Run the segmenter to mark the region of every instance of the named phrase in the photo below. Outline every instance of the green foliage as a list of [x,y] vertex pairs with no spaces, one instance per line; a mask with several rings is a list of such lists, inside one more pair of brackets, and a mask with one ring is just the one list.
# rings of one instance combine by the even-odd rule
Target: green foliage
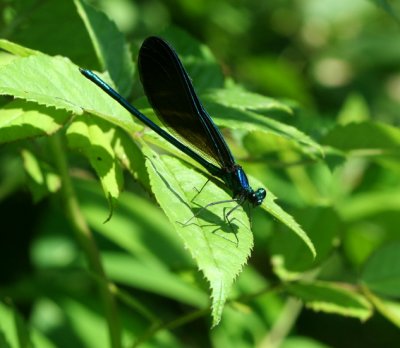
[[400,243],[394,243],[380,248],[375,254],[374,253],[365,265],[362,275],[362,282],[367,285],[370,290],[385,295],[395,297],[399,297],[399,287],[400,277],[398,263]]
[[339,284],[329,283],[325,283],[316,281],[311,284],[302,282],[288,285],[287,290],[292,294],[307,303],[307,306],[317,311],[322,311],[339,314],[346,316],[358,318],[361,320],[367,320],[372,314],[372,306],[364,297],[358,294],[355,290]]
[[26,322],[18,312],[13,305],[1,303],[0,308],[1,327],[0,340],[1,346],[5,348],[12,347],[33,347],[38,346],[45,348],[52,348],[56,347],[49,339],[44,336],[37,330],[28,327]]
[[[194,188],[203,186],[207,179],[195,173],[185,169],[181,164],[166,157],[162,159],[145,147],[146,164],[150,178],[150,183],[158,203],[164,210],[169,220],[175,227],[176,231],[183,240],[185,248],[189,250],[196,263],[209,282],[212,291],[213,325],[218,323],[222,313],[223,305],[227,297],[233,281],[248,258],[253,244],[251,232],[244,211],[235,214],[232,232],[229,225],[225,225],[221,217],[223,213],[222,209],[209,209],[205,215],[192,219],[193,213],[190,204],[190,199],[195,193]],[[229,196],[210,182],[201,192],[196,203],[201,207],[211,201],[208,199],[228,200]],[[168,190],[163,186],[167,184]]]
[[125,42],[123,35],[119,32],[114,23],[109,20],[104,14],[94,9],[83,1],[77,0],[75,2],[78,12],[84,23],[89,34],[102,70],[107,70],[112,80],[114,81],[118,91],[123,95],[128,95],[131,89],[133,78],[134,67],[131,58],[128,45]]
[[[396,330],[400,325],[399,285],[400,161],[398,48],[395,43],[399,40],[396,5],[388,1],[311,1],[303,4],[293,1],[260,3],[254,0],[239,3],[228,0],[196,2],[166,0],[147,3],[93,1],[96,8],[84,0],[38,1],[9,1],[4,6],[0,22],[0,197],[3,238],[0,247],[0,339],[0,347],[105,347],[156,346],[175,347],[198,346],[233,347],[276,346],[291,347],[361,346],[395,346],[400,338]],[[144,37],[156,34],[166,38],[178,52],[207,111],[220,127],[239,164],[247,171],[252,188],[265,187],[268,195],[260,208],[248,210],[246,205],[233,211],[230,225],[223,216],[235,203],[219,204],[202,209],[207,203],[229,200],[232,195],[218,179],[210,177],[201,166],[140,123],[111,98],[80,74],[78,66],[95,70],[148,117],[159,123],[147,102],[135,72],[136,49]],[[350,330],[352,326],[373,328],[365,341]],[[387,321],[375,327],[376,311]],[[317,324],[321,318],[329,323],[322,331]],[[26,200],[25,191],[29,191],[34,205]],[[335,316],[343,319],[345,326],[338,326]],[[335,340],[327,334],[335,331]]]
[[49,109],[35,104],[19,100],[14,100],[6,105],[0,110],[1,114],[1,121],[0,138],[2,143],[3,143],[46,135],[50,135],[58,130],[67,122],[70,117],[67,112],[60,110],[52,110],[51,114],[49,114]]
[[49,192],[57,192],[60,187],[61,183],[60,179],[56,172],[46,163],[41,163],[36,156],[27,150],[23,150],[21,154],[24,164],[24,166],[28,179],[29,188],[32,194],[34,202],[37,202],[44,197],[46,197]]
[[68,128],[67,133],[67,138],[69,147],[74,150],[80,150],[88,159],[91,165],[100,179],[106,196],[110,201],[110,209],[112,210],[121,191],[123,183],[122,169],[118,162],[118,158],[113,148],[116,136],[116,130],[108,123],[102,120],[93,120],[93,116],[85,115],[75,118]]

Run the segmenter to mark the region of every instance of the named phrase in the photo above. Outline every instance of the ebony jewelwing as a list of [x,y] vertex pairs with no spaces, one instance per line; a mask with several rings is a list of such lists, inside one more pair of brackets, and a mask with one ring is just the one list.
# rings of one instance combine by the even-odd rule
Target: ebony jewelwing
[[228,220],[230,214],[246,201],[257,207],[262,203],[266,195],[266,189],[260,188],[253,190],[250,186],[246,175],[241,166],[236,164],[231,152],[218,128],[205,110],[197,96],[191,81],[176,52],[166,41],[161,38],[152,36],[146,39],[139,50],[138,61],[138,68],[141,82],[148,100],[158,117],[171,133],[161,128],[138,110],[112,88],[91,71],[80,68],[81,73],[87,78],[92,81],[132,114],[159,135],[203,166],[209,173],[221,179],[232,192],[233,199],[207,204],[203,209],[216,204],[234,201],[239,203],[224,216]]

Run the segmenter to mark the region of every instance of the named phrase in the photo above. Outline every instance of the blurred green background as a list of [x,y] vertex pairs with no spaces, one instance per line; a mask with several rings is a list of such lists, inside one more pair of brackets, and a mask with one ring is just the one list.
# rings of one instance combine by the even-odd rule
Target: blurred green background
[[[107,14],[125,35],[135,58],[139,46],[146,36],[159,33],[172,26],[179,27],[209,47],[219,63],[226,77],[247,89],[282,101],[294,109],[293,116],[277,115],[278,120],[295,126],[325,147],[325,156],[307,154],[277,138],[266,139],[256,132],[246,134],[236,133],[244,145],[232,150],[248,171],[261,180],[278,196],[280,204],[301,224],[317,246],[319,254],[316,261],[309,260],[301,246],[293,255],[295,238],[263,212],[254,210],[255,247],[250,263],[239,280],[234,293],[246,293],[276,281],[279,268],[274,262],[275,255],[284,255],[286,272],[307,272],[318,269],[318,279],[346,283],[349,287],[357,285],[372,255],[384,247],[400,241],[400,130],[400,30],[395,1],[331,0],[231,1],[227,0],[155,1],[102,0],[89,2]],[[18,143],[0,148],[0,223],[0,298],[12,297],[20,312],[61,347],[90,347],[96,340],[96,327],[84,328],[85,321],[96,321],[85,307],[97,312],[95,300],[87,296],[88,280],[79,270],[83,262],[59,205],[52,196],[34,205],[26,187],[22,166],[14,155],[19,151]],[[83,208],[95,231],[112,279],[123,283],[123,288],[130,291],[153,311],[162,308],[162,319],[170,319],[186,312],[188,306],[205,304],[202,292],[182,301],[154,290],[161,286],[118,274],[119,266],[131,272],[141,266],[118,256],[118,249],[107,237],[120,222],[127,230],[125,237],[132,230],[155,235],[144,243],[150,250],[131,247],[152,262],[165,262],[176,247],[176,262],[167,266],[185,280],[203,282],[195,271],[190,259],[179,251],[178,241],[166,235],[174,233],[154,203],[132,179],[126,186],[133,195],[124,197],[119,207],[120,215],[132,217],[132,221],[118,220],[118,211],[109,226],[100,224],[107,216],[107,206],[98,186],[77,185]],[[67,56],[76,64],[96,68],[87,35],[72,3],[68,1],[1,0],[0,37],[49,54]],[[303,308],[284,343],[283,347],[400,347],[399,318],[390,320],[378,311],[367,321]],[[209,321],[200,318],[162,337],[148,346],[228,347],[237,341],[237,347],[257,345],[286,307],[282,296],[268,294],[247,304],[254,315],[246,327],[240,313],[228,308],[219,327],[208,333]],[[138,315],[126,319],[138,335],[145,329],[146,323]],[[146,205],[148,218],[129,210],[132,205]],[[76,168],[87,166],[78,155],[71,159]],[[133,99],[142,96],[139,82],[134,82]],[[157,238],[168,240],[169,252],[164,251]],[[66,318],[58,306],[59,303],[71,316]],[[93,341],[81,339],[91,331]],[[153,221],[163,221],[162,227],[153,226]],[[398,270],[392,284],[399,284]],[[400,290],[389,299],[397,301]],[[7,320],[0,314],[0,327]],[[181,264],[186,264],[185,272],[178,268]],[[80,317],[77,324],[72,323],[76,315]]]

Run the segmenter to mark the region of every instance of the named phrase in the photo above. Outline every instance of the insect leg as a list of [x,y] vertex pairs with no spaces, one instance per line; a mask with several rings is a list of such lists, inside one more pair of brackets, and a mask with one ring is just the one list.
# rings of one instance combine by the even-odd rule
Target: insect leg
[[227,203],[233,202],[237,202],[239,200],[235,199],[229,199],[231,200],[226,200],[214,202],[208,204],[203,207],[196,213],[187,221],[183,224],[185,226],[193,219],[199,215],[205,210],[210,207],[215,205]]
[[211,179],[207,179],[207,180],[202,186],[200,190],[198,190],[195,186],[194,188],[197,192],[191,200],[192,203],[202,191],[207,184],[210,180]]

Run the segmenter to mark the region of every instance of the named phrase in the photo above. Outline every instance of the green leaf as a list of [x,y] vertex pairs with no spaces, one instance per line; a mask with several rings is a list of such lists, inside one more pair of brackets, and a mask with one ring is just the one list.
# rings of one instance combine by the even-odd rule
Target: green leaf
[[145,160],[143,154],[137,145],[133,140],[131,136],[121,129],[116,129],[115,131],[117,136],[113,145],[116,156],[122,164],[130,173],[136,181],[137,180],[142,185],[150,192],[150,186],[148,177],[147,172],[145,166]]
[[338,124],[345,125],[350,123],[354,123],[368,121],[370,118],[370,112],[366,101],[364,97],[357,93],[353,93],[346,99],[344,104],[341,109],[339,114],[337,117]]
[[0,39],[0,48],[4,50],[20,57],[29,57],[27,56],[42,54],[40,51],[33,50],[24,46],[15,43],[4,39]]
[[283,96],[300,102],[307,105],[312,105],[313,101],[307,87],[307,82],[305,81],[304,74],[302,74],[295,68],[293,64],[283,59],[277,59],[274,57],[265,55],[256,57],[248,56],[239,64],[239,74],[242,75],[243,79],[249,81],[254,85],[255,83],[264,90],[277,96]]
[[[212,300],[212,308],[213,326],[217,325],[220,320],[224,304],[234,280],[246,262],[253,244],[253,240],[247,217],[242,209],[237,209],[231,218],[231,226],[224,221],[225,208],[230,206],[226,204],[215,205],[202,212],[200,207],[206,205],[207,203],[232,199],[229,195],[210,181],[196,198],[194,203],[190,202],[196,194],[195,188],[199,189],[206,183],[207,179],[195,170],[187,168],[179,160],[166,156],[160,157],[145,145],[144,150],[152,190],[157,200],[180,237],[210,284]],[[193,218],[193,214],[199,211],[199,215]],[[197,205],[197,209],[193,208]]]
[[54,56],[58,55],[67,57],[79,65],[86,66],[96,61],[95,53],[90,50],[91,44],[90,39],[72,1],[68,0],[46,1],[37,6],[33,1],[29,0],[18,3],[20,7],[19,13],[16,14],[14,29],[11,30],[11,35],[7,36],[9,40]]
[[360,123],[351,123],[344,125],[337,125],[322,139],[321,143],[344,151],[365,150],[372,150],[376,153],[379,154],[383,152],[392,152],[398,154],[400,149],[400,130],[396,127],[387,124],[375,122],[362,122]]
[[157,207],[140,197],[127,192],[123,193],[118,202],[118,206],[111,220],[105,225],[98,217],[107,215],[107,210],[101,199],[101,193],[96,184],[91,182],[75,181],[76,186],[82,210],[91,227],[114,244],[127,251],[130,255],[119,253],[107,253],[102,255],[108,275],[111,279],[119,283],[152,292],[194,306],[204,308],[207,304],[207,296],[203,291],[185,281],[171,270],[182,270],[194,268],[194,263],[183,247],[180,239],[176,234],[163,213]]
[[[55,348],[51,341],[44,336],[37,330],[31,327],[27,327],[17,310],[13,307],[0,302],[0,347],[8,348],[21,347],[30,347]],[[18,337],[19,333],[25,336],[23,337]],[[27,335],[27,331],[29,331],[30,339]],[[26,344],[21,344],[18,342],[25,342]],[[26,332],[22,334],[21,330]],[[15,323],[17,319],[18,323]]]
[[[314,259],[317,254],[314,245],[306,233],[299,224],[295,221],[293,217],[287,213],[277,204],[274,202],[277,198],[271,191],[267,190],[267,194],[266,198],[260,207],[269,213],[284,224],[298,236],[304,242],[311,254]],[[257,179],[250,177],[250,182],[252,187],[264,187]]]
[[309,337],[297,336],[288,336],[284,341],[281,346],[281,348],[330,348],[331,346],[326,345],[313,339]]
[[370,190],[365,192],[354,194],[342,202],[338,207],[340,214],[344,220],[349,222],[354,221],[361,220],[374,215],[391,210],[396,211],[400,211],[400,190],[396,188],[381,190]]
[[398,297],[400,296],[400,242],[394,242],[384,246],[379,249],[369,258],[365,264],[361,277],[362,282],[372,291],[384,295]]
[[365,297],[361,295],[356,291],[348,286],[330,282],[317,281],[312,283],[306,282],[293,283],[286,285],[286,289],[293,295],[305,302],[306,306],[316,311],[322,311],[328,313],[333,313],[345,316],[358,318],[363,321],[367,320],[372,314],[372,307]]
[[75,336],[79,339],[82,346],[87,347],[94,347],[105,348],[109,346],[108,330],[104,330],[104,320],[99,312],[90,308],[89,306],[82,304],[77,301],[67,299],[62,301],[62,309],[68,319],[69,324],[70,323]]
[[108,19],[105,14],[96,10],[84,1],[78,0],[73,0],[90,36],[98,58],[100,62],[102,69],[107,70],[111,78],[114,82],[119,92],[123,95],[129,95],[132,86],[135,67],[134,67],[128,46],[125,42],[124,37],[113,22]]
[[22,156],[25,170],[28,175],[29,180],[28,181],[31,193],[32,193],[34,202],[38,202],[50,192],[56,192],[60,188],[61,184],[60,178],[54,170],[47,164],[38,160],[34,155],[34,154],[27,150],[22,150]]
[[[104,348],[110,348],[108,336],[108,331],[104,329],[105,325],[103,315],[98,304],[94,303],[92,307],[74,300],[64,299],[61,302],[63,312],[65,312],[66,320],[70,325],[70,329],[73,333],[62,339],[67,342],[66,346],[70,347],[74,346]],[[136,332],[144,332],[147,327],[142,318],[140,318],[131,311],[123,318],[126,326],[122,328],[122,335],[121,339],[123,347],[133,347],[132,343],[138,333]],[[154,337],[149,338],[144,346],[151,347],[173,347],[182,348],[178,340],[168,332],[166,331]]]
[[115,101],[105,95],[103,91],[81,75],[77,67],[65,58],[57,57],[53,58],[45,55],[38,55],[25,58],[17,58],[7,65],[0,67],[0,94],[6,95],[10,95],[50,107],[51,106],[78,114],[82,114],[84,110],[97,115],[129,131],[133,131],[138,128],[135,126],[129,113],[125,110]]
[[211,103],[216,103],[231,108],[239,110],[246,110],[259,112],[274,111],[278,111],[292,115],[294,111],[289,106],[275,99],[258,94],[246,91],[237,87],[236,88],[222,89],[214,89],[202,94],[201,99]]
[[0,111],[0,143],[4,143],[33,137],[48,135],[52,134],[62,127],[69,120],[70,116],[65,110],[57,110],[53,108],[49,108],[29,102],[25,102],[21,100],[15,100],[5,105]]
[[2,302],[0,302],[0,343],[4,343],[4,347],[9,348],[18,347],[17,329],[15,326],[13,318],[14,314],[13,313],[14,309],[10,306],[6,305]]
[[[314,208],[302,209],[296,212],[297,219],[301,222],[310,237],[317,252],[315,259],[311,254],[306,252],[306,244],[287,230],[278,229],[278,233],[273,234],[272,239],[269,245],[270,252],[273,256],[273,265],[277,267],[275,271],[281,278],[287,280],[294,276],[296,278],[305,271],[320,264],[327,259],[331,253],[334,246],[337,242],[338,234],[342,226],[339,218],[336,212],[330,207],[312,207]],[[286,272],[300,272],[297,274],[291,274]]]
[[[206,108],[215,121],[217,125],[224,127],[249,131],[261,131],[267,134],[274,134],[311,148],[314,151],[322,153],[321,146],[302,132],[291,126],[275,120],[274,119],[249,110],[251,105],[245,106],[245,109],[238,104],[235,104],[230,101],[236,97],[240,100],[243,96],[243,92],[235,90],[228,90],[215,95],[211,94],[205,95],[204,102]],[[272,102],[269,106],[269,113],[277,110],[287,112],[287,108],[284,108],[282,104]],[[255,106],[260,108],[260,102],[258,101]],[[267,108],[265,104],[264,110]]]
[[159,208],[145,199],[139,196],[126,191],[122,193],[118,201],[118,208],[115,212],[112,219],[105,225],[98,217],[107,215],[107,207],[105,203],[102,199],[102,193],[96,182],[90,182],[86,181],[74,181],[74,186],[76,187],[82,211],[91,227],[102,236],[140,260],[143,264],[160,267],[164,270],[168,268],[175,269],[193,269],[194,263],[182,246],[181,240],[174,232],[173,228]]
[[118,160],[113,149],[113,145],[116,137],[116,130],[112,125],[107,122],[95,117],[87,115],[76,117],[68,128],[67,133],[68,143],[71,148],[80,150],[86,156],[99,177],[106,196],[109,200],[110,206],[110,218],[117,199],[122,188],[123,182],[122,170]]
[[177,301],[189,305],[200,308],[205,308],[208,303],[206,293],[192,285],[185,282],[179,277],[163,267],[147,264],[135,259],[131,256],[120,253],[103,253],[102,256],[106,271],[111,280],[124,285],[130,286],[157,294]]
[[17,58],[19,58],[18,57],[6,52],[4,52],[0,50],[0,66],[6,65],[8,64]]
[[252,158],[263,160],[264,158],[269,159],[268,156],[271,157],[272,154],[278,153],[282,153],[288,151],[294,152],[298,147],[294,142],[286,138],[273,134],[265,135],[265,132],[261,131],[253,131],[248,133],[243,137],[242,141],[243,145]]
[[379,312],[386,318],[395,325],[400,328],[400,302],[389,301],[373,294],[366,286],[363,286],[363,290],[366,296],[372,303]]

